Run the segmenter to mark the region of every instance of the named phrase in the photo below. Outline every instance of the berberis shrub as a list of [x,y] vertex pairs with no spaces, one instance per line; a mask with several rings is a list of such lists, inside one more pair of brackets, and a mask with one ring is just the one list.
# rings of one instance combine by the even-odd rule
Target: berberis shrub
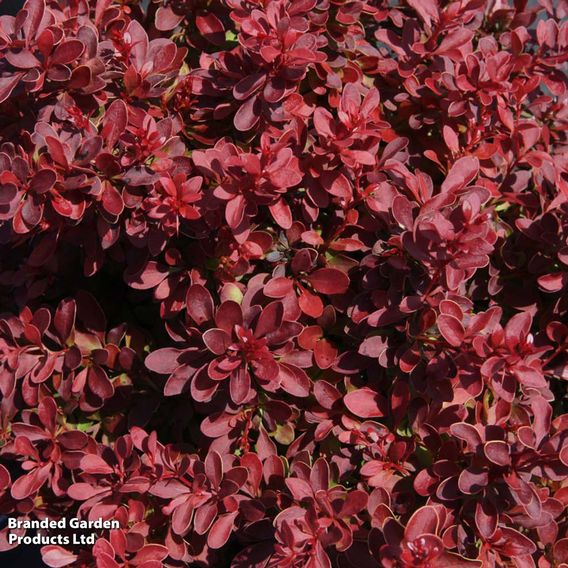
[[[0,515],[20,521],[50,519],[115,520],[121,528],[98,530],[95,546],[47,544],[40,551],[47,567],[108,568],[369,568],[568,567],[568,78],[568,3],[560,0],[29,0],[17,13],[0,18]],[[1,533],[0,550],[13,548],[8,525]]]

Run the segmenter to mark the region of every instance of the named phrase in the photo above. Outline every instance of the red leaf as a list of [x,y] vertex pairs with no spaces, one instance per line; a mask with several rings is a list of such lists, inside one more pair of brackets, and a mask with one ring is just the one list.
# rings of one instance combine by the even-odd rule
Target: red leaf
[[206,503],[198,509],[195,513],[193,525],[194,529],[197,534],[205,534],[210,528],[217,516],[218,512],[218,508],[215,503]]
[[238,101],[242,101],[246,100],[250,97],[263,86],[266,80],[266,75],[263,73],[254,73],[256,74],[249,75],[240,80],[233,88],[233,97]]
[[436,0],[407,0],[407,2],[418,14],[427,26],[431,26],[432,21],[437,22],[439,21],[439,8],[438,4]]
[[54,318],[54,326],[62,342],[66,342],[69,337],[70,337],[74,327],[76,314],[76,304],[74,300],[70,299],[66,299],[61,301],[56,311]]
[[476,177],[479,171],[479,160],[475,157],[467,156],[457,160],[453,165],[445,180],[442,185],[442,192],[448,192],[455,191],[464,187]]
[[224,45],[225,41],[225,32],[224,27],[220,20],[212,13],[208,13],[207,15],[198,15],[195,20],[197,27],[201,34],[206,40],[215,45],[220,46]]
[[28,42],[34,38],[38,30],[44,16],[45,10],[45,0],[28,0],[25,4],[25,8],[27,15],[23,26],[26,39],[27,37]]
[[275,203],[269,206],[269,209],[274,219],[279,226],[284,229],[289,229],[292,225],[293,220],[291,210],[287,203],[282,199],[278,199]]
[[476,504],[475,521],[476,525],[480,533],[485,540],[489,540],[496,532],[498,525],[498,513],[490,503],[485,502]]
[[326,491],[329,489],[330,473],[329,466],[325,458],[318,458],[312,468],[310,475],[310,484],[314,492],[321,491]]
[[103,120],[103,127],[101,133],[107,147],[112,149],[122,134],[125,132],[128,120],[127,105],[120,99],[112,102],[106,111]]
[[267,305],[261,312],[255,327],[254,334],[255,338],[261,338],[277,330],[281,325],[283,320],[284,310],[283,304],[277,300]]
[[233,529],[235,519],[238,515],[238,511],[220,516],[211,528],[208,534],[207,543],[212,549],[218,549],[225,545],[229,538]]
[[181,482],[175,479],[171,478],[169,479],[161,480],[155,483],[149,490],[150,493],[164,499],[173,499],[189,492],[189,488]]
[[136,273],[133,274],[126,271],[124,277],[127,284],[128,284],[133,288],[139,290],[145,290],[154,288],[160,284],[167,276],[169,272],[167,267],[161,265],[154,261],[148,261],[144,267]]
[[300,501],[304,499],[308,499],[313,498],[314,493],[310,484],[306,481],[302,479],[293,477],[285,480],[286,485],[295,500]]
[[119,216],[124,209],[124,203],[122,197],[120,193],[114,186],[109,183],[104,183],[104,189],[102,195],[102,204],[105,211],[114,216]]
[[206,322],[213,320],[214,312],[213,300],[208,290],[201,285],[195,284],[190,287],[187,293],[186,299],[187,311],[196,324],[200,325]]
[[263,292],[267,297],[272,298],[283,298],[288,294],[293,291],[293,281],[288,278],[282,277],[278,277],[270,279],[264,288]]
[[513,529],[506,527],[500,528],[501,537],[495,544],[496,549],[503,552],[507,556],[514,557],[533,554],[537,549],[536,545],[528,537]]
[[242,404],[249,398],[251,389],[251,380],[249,372],[245,367],[240,367],[231,373],[230,380],[230,392],[231,398],[235,404]]
[[456,317],[446,314],[442,314],[438,317],[437,322],[438,328],[441,334],[451,346],[457,347],[461,345],[465,335],[465,331],[461,322]]
[[230,228],[234,229],[238,228],[244,218],[246,202],[245,198],[242,194],[237,194],[236,196],[227,202],[225,212],[226,220]]
[[150,370],[160,374],[169,374],[174,372],[179,365],[178,358],[182,351],[175,348],[163,348],[152,352],[146,357],[145,362],[146,367]]
[[224,331],[218,328],[206,330],[202,337],[207,348],[216,355],[221,355],[225,353],[231,343],[231,337]]
[[405,532],[405,538],[410,541],[414,541],[422,535],[427,534],[436,534],[439,523],[439,519],[434,507],[428,506],[424,506],[414,512],[407,524]]
[[345,175],[339,172],[324,172],[321,177],[321,182],[324,188],[331,194],[340,198],[349,199],[352,197],[352,190],[351,185]]
[[64,168],[67,168],[69,164],[66,156],[65,147],[58,139],[51,136],[46,136],[45,140],[51,157],[56,163]]
[[371,336],[363,340],[359,347],[359,353],[365,356],[374,358],[378,358],[386,351],[388,346],[384,338],[377,336]]
[[486,442],[483,449],[486,457],[492,462],[500,466],[506,466],[511,463],[511,459],[507,442],[495,440]]
[[[177,27],[184,17],[182,13],[182,15],[175,14],[169,6],[165,7],[161,6],[156,10],[155,23],[156,28],[160,31],[168,31],[172,30]],[[97,10],[99,5],[97,2]]]
[[362,511],[366,509],[369,499],[369,495],[365,491],[356,489],[349,491],[340,512],[340,517],[347,517],[359,514]]
[[457,154],[460,148],[458,135],[456,133],[449,125],[444,125],[443,130],[443,137],[447,147],[452,153]]
[[243,324],[243,317],[240,305],[231,300],[224,301],[218,309],[215,315],[215,321],[218,327],[222,329],[230,335],[233,331],[234,326]]
[[554,558],[559,564],[568,563],[568,538],[564,538],[557,541],[554,545],[553,552]]
[[98,488],[94,487],[86,483],[76,483],[71,485],[67,491],[68,496],[75,500],[80,501],[84,501],[98,494],[103,493],[107,491],[107,489],[103,487]]
[[73,40],[68,40],[58,45],[50,59],[50,64],[68,64],[76,61],[82,54],[85,48],[85,47],[81,41],[71,39]]
[[11,488],[11,494],[14,499],[21,500],[36,493],[46,480],[48,478],[50,465],[38,468],[22,476],[15,480]]
[[180,505],[176,507],[172,516],[172,528],[173,532],[179,535],[182,535],[186,533],[191,523],[194,511],[193,503],[189,500],[185,500]]
[[167,547],[159,544],[151,543],[153,544],[145,544],[136,554],[134,558],[131,562],[134,566],[150,561],[156,561],[160,562],[165,559],[168,555],[168,551]]
[[164,396],[174,396],[182,393],[195,372],[195,370],[186,365],[181,365],[175,369],[169,377],[164,387]]
[[538,278],[538,283],[542,290],[546,292],[552,293],[561,291],[565,287],[568,282],[568,273],[562,272],[558,273],[543,275]]
[[310,392],[311,382],[305,371],[295,366],[282,363],[279,364],[280,372],[281,386],[283,390],[295,396],[302,397],[308,396]]
[[321,316],[324,308],[322,300],[317,296],[305,289],[302,289],[298,298],[298,303],[300,308],[302,312],[309,316],[316,318]]
[[206,402],[212,399],[219,387],[218,381],[212,380],[207,373],[207,365],[206,365],[196,373],[191,383],[190,390],[191,395],[197,402]]
[[5,77],[0,78],[0,103],[4,102],[5,100],[9,98],[11,94],[14,89],[19,83],[21,78],[24,74],[24,72],[12,75]]
[[234,124],[236,129],[243,132],[250,130],[257,124],[260,118],[261,108],[260,100],[256,97],[252,97],[245,102],[242,106],[240,106],[234,118]]
[[337,388],[327,382],[323,380],[319,380],[315,382],[314,389],[314,395],[316,399],[321,406],[326,409],[331,409],[336,402],[341,399],[341,395]]
[[349,277],[343,272],[339,270],[331,268],[321,268],[308,275],[306,278],[314,288],[318,292],[326,294],[338,294],[343,293],[349,288]]
[[95,474],[106,474],[104,475],[112,474],[114,471],[112,467],[103,459],[97,455],[93,454],[90,454],[85,456],[81,459],[80,466],[82,470],[88,473]]
[[313,117],[314,126],[317,132],[320,136],[330,138],[334,137],[334,131],[335,129],[333,117],[330,112],[326,109],[321,107],[317,107],[315,111]]
[[40,61],[28,50],[25,49],[18,52],[8,51],[5,56],[6,59],[11,65],[20,69],[32,69],[36,67],[40,67],[41,65]]
[[207,456],[205,460],[205,472],[209,480],[210,480],[214,487],[219,487],[221,483],[223,476],[223,463],[221,457],[215,450],[208,452]]
[[362,418],[376,418],[385,416],[387,404],[385,399],[379,394],[367,387],[364,387],[348,393],[344,396],[344,405],[354,414]]
[[61,568],[69,565],[75,562],[77,556],[71,552],[57,545],[50,545],[42,547],[41,552],[43,562],[51,568]]
[[38,194],[42,194],[47,192],[54,186],[57,179],[56,173],[51,169],[46,168],[41,170],[35,174],[30,183],[30,190],[31,190]]
[[471,30],[464,27],[459,27],[451,32],[444,38],[439,46],[434,53],[437,55],[442,55],[451,54],[452,51],[457,49],[469,42],[474,37],[474,32]]
[[477,447],[483,443],[480,433],[473,425],[463,422],[451,424],[450,429],[451,434],[466,442],[468,446],[469,451],[476,451]]
[[0,184],[0,205],[7,205],[11,203],[14,199],[18,193],[18,189],[16,185],[12,183],[7,183],[3,184]]
[[512,348],[518,344],[518,343],[526,338],[530,330],[532,322],[532,316],[527,312],[522,312],[513,316],[508,322],[505,328],[505,343]]
[[329,341],[325,339],[321,339],[315,344],[314,351],[314,356],[317,366],[321,369],[328,369],[334,364],[338,354],[337,349]]
[[478,493],[489,484],[489,477],[488,470],[471,466],[460,473],[458,481],[458,486],[461,492],[468,495]]

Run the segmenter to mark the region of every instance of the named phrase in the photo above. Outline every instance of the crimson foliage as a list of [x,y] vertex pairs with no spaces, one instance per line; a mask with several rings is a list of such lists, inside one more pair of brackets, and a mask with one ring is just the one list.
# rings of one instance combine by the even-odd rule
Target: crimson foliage
[[[566,401],[568,329],[568,5],[562,0],[152,0],[28,0],[16,16],[0,16],[0,417],[0,513],[20,520],[69,517],[116,519],[122,528],[100,531],[95,547],[44,545],[43,561],[52,568],[175,568],[185,566],[248,568],[568,567],[568,408]],[[6,528],[0,534],[0,551],[9,550]]]

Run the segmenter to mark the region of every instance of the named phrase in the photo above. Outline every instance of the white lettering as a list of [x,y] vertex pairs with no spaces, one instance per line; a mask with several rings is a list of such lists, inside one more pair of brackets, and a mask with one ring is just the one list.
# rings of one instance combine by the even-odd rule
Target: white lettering
[[120,525],[119,521],[115,520],[104,520],[100,518],[90,521],[76,518],[72,518],[69,522],[69,527],[75,529],[119,529]]
[[[47,517],[42,519],[26,519],[8,518],[8,543],[11,544],[67,544],[95,544],[98,533],[92,532],[88,534],[75,534],[71,537],[59,534],[44,534],[53,532],[58,533],[57,529],[62,530],[69,528],[81,531],[87,530],[120,529],[120,522],[114,519],[108,520],[101,518],[90,520],[74,518],[69,518],[51,519]],[[29,529],[36,530],[39,532],[32,536],[22,536],[16,533],[25,531]]]
[[78,534],[73,534],[73,544],[86,545],[84,544],[90,545],[94,545],[95,543],[96,537],[96,533],[91,533],[90,535]]

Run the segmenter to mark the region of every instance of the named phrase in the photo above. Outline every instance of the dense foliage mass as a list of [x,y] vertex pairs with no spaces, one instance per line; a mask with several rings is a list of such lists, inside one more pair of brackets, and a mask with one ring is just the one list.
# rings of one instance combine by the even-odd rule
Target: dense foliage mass
[[[45,545],[40,552],[49,567],[371,568],[566,567],[568,563],[568,355],[568,90],[568,4],[563,0],[176,0],[29,0],[17,14],[0,18],[0,514],[21,519],[118,519],[121,528],[101,531],[94,547]],[[0,551],[10,549],[7,527],[1,532]]]

